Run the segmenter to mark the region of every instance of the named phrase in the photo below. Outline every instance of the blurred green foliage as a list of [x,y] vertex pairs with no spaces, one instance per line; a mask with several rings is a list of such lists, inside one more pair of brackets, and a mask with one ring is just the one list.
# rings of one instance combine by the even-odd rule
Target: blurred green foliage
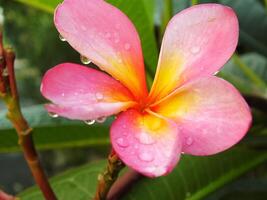
[[[229,61],[218,75],[229,81],[237,87],[247,99],[253,111],[254,120],[252,128],[247,137],[239,145],[246,149],[243,153],[235,154],[228,160],[229,156],[236,150],[229,150],[230,153],[223,154],[209,158],[203,163],[206,158],[186,158],[176,170],[166,178],[154,180],[144,179],[131,191],[126,199],[167,199],[200,199],[209,194],[208,200],[217,199],[266,199],[266,191],[262,187],[267,185],[266,162],[267,134],[267,8],[264,0],[202,0],[193,2],[203,3],[212,2],[225,4],[234,8],[237,13],[240,24],[240,39],[236,55]],[[52,149],[65,147],[92,146],[103,155],[107,152],[108,143],[108,126],[110,121],[102,125],[93,126],[89,128],[80,122],[72,122],[61,119],[54,120],[49,118],[39,104],[46,102],[41,96],[39,90],[41,78],[45,71],[57,64],[64,62],[79,62],[79,54],[72,49],[68,44],[60,41],[56,30],[53,24],[53,11],[59,0],[0,0],[0,6],[4,8],[5,20],[5,43],[13,46],[17,52],[16,71],[22,104],[25,108],[26,116],[30,123],[37,130],[34,138],[39,149]],[[108,0],[125,12],[137,27],[141,37],[147,70],[151,78],[154,74],[161,39],[166,23],[172,15],[189,6],[192,1],[184,0]],[[93,183],[87,183],[103,168],[103,161],[99,164],[87,165],[81,168],[67,173],[54,179],[56,190],[66,199],[63,194],[67,191],[72,191],[67,196],[73,200],[78,192],[82,198],[91,196],[94,189]],[[12,128],[4,118],[5,112],[0,103],[0,152],[17,151],[16,137]],[[76,149],[75,155],[82,155],[73,160],[69,156],[66,160],[72,161],[64,163],[69,166],[70,162],[85,163],[88,151]],[[51,174],[57,172],[58,167],[53,167],[53,163],[60,163],[59,157],[64,157],[64,153],[60,153],[60,156],[54,156],[47,168],[51,167]],[[248,175],[232,184],[222,187],[248,170],[252,170]],[[21,195],[28,199],[33,199],[40,194],[35,190]],[[206,189],[207,185],[217,184],[218,179],[222,182],[216,187]],[[78,184],[68,180],[79,178],[82,173],[82,178]],[[196,196],[198,191],[204,191],[205,195]],[[254,168],[262,163],[260,172]],[[44,153],[44,158],[48,158],[52,153]],[[65,182],[64,188],[60,183]],[[220,167],[220,174],[216,173]]]

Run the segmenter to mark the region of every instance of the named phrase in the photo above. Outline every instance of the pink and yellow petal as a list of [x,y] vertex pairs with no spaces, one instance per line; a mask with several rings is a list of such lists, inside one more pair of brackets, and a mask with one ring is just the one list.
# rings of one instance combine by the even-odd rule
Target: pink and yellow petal
[[153,84],[150,96],[151,101],[156,101],[166,96],[176,88],[187,82],[196,78],[208,75],[212,75],[220,69],[224,65],[234,52],[237,45],[239,31],[237,18],[233,10],[229,7],[217,4],[200,4],[184,10],[172,18],[168,25],[163,39],[159,61],[155,80]]
[[197,155],[209,155],[224,151],[240,141],[247,132],[250,126],[252,118],[248,105],[238,91],[229,83],[217,77],[204,77],[200,79],[186,84],[164,99],[153,107],[153,111],[158,113],[175,121],[179,129],[183,143],[182,151],[188,154]]
[[48,104],[46,107],[48,111],[72,119],[89,120],[107,116],[118,113],[136,104],[133,100],[134,98],[130,92],[120,83],[111,77],[102,72],[98,71],[94,69],[71,63],[65,63],[56,66],[48,71],[47,71],[42,80],[41,91],[42,95],[52,102],[53,104]]
[[134,95],[137,99],[142,98],[147,95],[147,91],[145,79],[144,64],[140,40],[137,32],[134,26],[127,17],[121,11],[104,1],[98,0],[66,0],[58,6],[55,12],[55,24],[59,32],[70,44],[74,48],[81,54],[89,59],[103,70],[107,72],[124,84]]
[[175,123],[152,114],[146,113],[142,114],[135,110],[131,109],[119,115],[117,119],[113,123],[111,129],[111,135],[110,135],[113,148],[123,162],[130,167],[142,174],[151,177],[156,177],[165,175],[173,170],[180,157],[181,143],[177,127]]

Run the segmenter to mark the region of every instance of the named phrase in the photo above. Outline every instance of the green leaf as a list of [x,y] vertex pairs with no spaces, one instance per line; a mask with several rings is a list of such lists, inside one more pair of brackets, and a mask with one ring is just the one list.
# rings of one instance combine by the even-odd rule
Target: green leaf
[[[267,153],[262,153],[250,150],[234,149],[214,156],[204,157],[183,156],[183,157],[179,164],[171,174],[165,177],[154,179],[143,178],[138,182],[135,185],[122,199],[126,200],[130,199],[133,200],[147,199],[145,200],[180,199],[195,200],[202,199],[227,183],[235,179],[249,170],[266,161],[267,157]],[[70,171],[51,180],[53,188],[54,188],[58,196],[59,200],[87,199],[91,199],[94,195],[97,176],[104,166],[104,162],[100,162],[91,165],[87,165],[81,168]],[[29,200],[42,199],[40,192],[35,187],[21,194],[22,200]]]
[[[105,123],[101,124],[97,124],[89,126],[84,123],[80,121],[72,121],[61,118],[51,118],[41,104],[37,106],[35,106],[23,109],[23,112],[30,125],[34,128],[33,136],[38,149],[42,149],[42,150],[54,148],[90,146],[105,146],[109,145],[109,128],[111,120],[112,119],[108,119]],[[0,152],[19,151],[17,136],[13,128],[9,122],[5,117],[6,111],[2,111],[0,114]]]
[[[146,65],[152,77],[155,71],[157,63],[157,59],[158,53],[156,41],[154,33],[154,26],[153,14],[147,13],[154,10],[154,1],[150,0],[153,4],[148,4],[147,0],[108,0],[108,2],[119,8],[121,10],[129,17],[134,24],[138,31],[141,39],[144,56]],[[63,1],[59,0],[16,0],[16,1],[38,8],[50,13],[54,13],[53,12],[56,6]]]
[[[238,62],[237,62],[233,59],[230,60],[224,67],[219,74],[220,76],[234,84],[240,91],[246,94],[259,96],[265,98],[267,98],[267,59],[264,57],[258,54],[254,53],[248,53],[240,57],[240,61]],[[255,83],[255,78],[256,76],[256,80],[260,80],[263,84],[258,84],[258,82]],[[240,62],[242,63],[244,64],[240,67]],[[252,74],[252,76],[251,76],[247,74]]]
[[266,35],[267,29],[267,18],[266,11],[260,1],[250,0],[221,0],[218,2],[231,6],[236,11],[239,19],[240,27],[240,41],[241,45],[245,45],[254,50],[266,56],[267,56],[267,39]]

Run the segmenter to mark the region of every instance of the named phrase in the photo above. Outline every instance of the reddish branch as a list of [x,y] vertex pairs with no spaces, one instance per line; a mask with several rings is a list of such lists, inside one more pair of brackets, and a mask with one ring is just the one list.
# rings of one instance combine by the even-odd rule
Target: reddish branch
[[0,33],[0,96],[4,101],[6,105],[8,110],[7,117],[9,119],[16,130],[19,140],[19,144],[23,151],[24,156],[31,171],[36,182],[40,188],[44,195],[47,200],[56,200],[56,197],[50,186],[47,178],[39,160],[38,155],[33,142],[32,135],[32,130],[23,116],[20,107],[18,94],[16,84],[14,69],[15,53],[9,48],[4,49],[2,39],[2,33]]

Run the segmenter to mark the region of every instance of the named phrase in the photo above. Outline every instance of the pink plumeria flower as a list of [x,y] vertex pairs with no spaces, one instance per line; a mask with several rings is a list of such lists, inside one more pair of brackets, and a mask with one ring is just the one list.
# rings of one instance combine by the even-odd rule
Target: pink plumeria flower
[[167,174],[175,167],[182,153],[194,155],[211,155],[226,150],[238,142],[246,134],[251,122],[251,115],[249,107],[240,94],[231,84],[213,75],[224,65],[234,52],[238,41],[238,19],[231,8],[217,4],[200,4],[184,10],[172,18],[167,27],[163,40],[155,79],[150,92],[148,92],[145,78],[144,63],[139,36],[135,28],[128,18],[120,10],[101,0],[66,0],[56,8],[54,20],[56,27],[61,35],[67,40],[70,45],[82,55],[89,59],[101,69],[109,74],[76,64],[66,63],[58,65],[48,71],[43,78],[41,91],[43,95],[53,102],[45,106],[48,111],[70,119],[87,120],[92,120],[118,114],[111,127],[110,136],[113,148],[123,162],[130,167],[143,174],[150,177],[155,177]]

